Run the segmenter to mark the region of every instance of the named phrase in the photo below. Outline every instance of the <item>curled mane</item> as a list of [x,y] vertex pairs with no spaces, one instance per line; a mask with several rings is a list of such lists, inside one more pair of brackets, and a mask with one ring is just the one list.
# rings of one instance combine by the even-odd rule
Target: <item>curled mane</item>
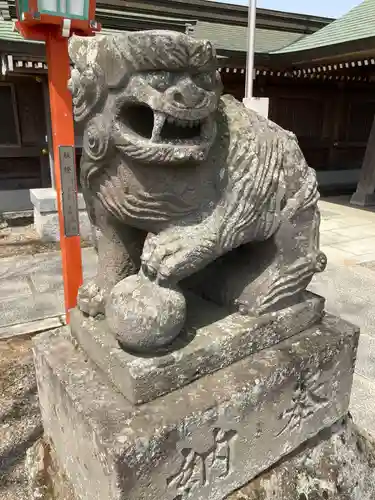
[[207,71],[216,67],[217,62],[215,49],[209,41],[196,40],[182,33],[159,30],[149,30],[110,35],[97,35],[91,38],[87,37],[73,36],[69,45],[69,54],[75,66],[82,71],[88,67],[98,67],[104,72],[108,87],[117,87],[122,81],[124,77],[139,71],[143,72],[164,70],[173,71],[181,69],[194,69],[198,71]]

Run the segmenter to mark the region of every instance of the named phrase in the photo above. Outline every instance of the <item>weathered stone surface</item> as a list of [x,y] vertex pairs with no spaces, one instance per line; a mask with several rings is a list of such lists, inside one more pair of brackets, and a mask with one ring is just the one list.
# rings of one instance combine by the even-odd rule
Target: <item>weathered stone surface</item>
[[302,446],[292,454],[286,457],[268,471],[262,474],[248,485],[235,493],[229,496],[227,500],[373,500],[375,496],[375,443],[373,438],[359,430],[353,423],[350,418],[345,418],[331,428],[320,433],[318,437],[313,439]]
[[45,447],[45,443],[41,440],[39,440],[28,449],[25,464],[25,470],[27,474],[27,478],[29,489],[30,500],[50,500],[50,495],[48,489],[48,478],[46,458],[47,454]]
[[69,481],[66,477],[62,468],[60,468],[57,462],[54,450],[51,447],[44,439],[40,439],[29,448],[25,465],[28,482],[30,500],[78,500]]
[[359,331],[342,321],[328,315],[321,323],[273,347],[263,350],[154,401],[135,407],[118,393],[80,349],[75,349],[70,341],[68,328],[42,335],[35,343],[35,360],[41,406],[46,435],[56,450],[59,463],[69,479],[79,500],[222,500],[310,438],[345,415],[348,407]]
[[[375,443],[373,438],[355,426],[350,417],[345,417],[330,428],[324,430],[289,455],[280,460],[276,465],[253,480],[249,484],[227,497],[227,500],[373,500],[375,496]],[[42,442],[38,442],[33,448],[27,465],[30,477],[31,498],[42,500],[78,500],[72,491],[71,486],[53,458],[54,452]],[[33,479],[38,472],[38,480]]]
[[71,333],[88,355],[103,371],[122,394],[134,404],[144,403],[187,384],[203,375],[216,371],[251,354],[276,344],[308,328],[322,319],[325,299],[306,292],[305,301],[275,313],[271,313],[258,318],[243,316],[237,313],[228,316],[225,310],[192,294],[188,296],[188,315],[185,332],[171,347],[170,351],[159,351],[158,356],[148,357],[135,356],[122,350],[114,336],[109,330],[105,320],[100,321],[83,315],[78,309],[71,312]]
[[[164,310],[170,309],[171,290],[188,280],[196,293],[233,311],[241,310],[252,316],[284,308],[297,302],[315,273],[324,270],[326,258],[319,248],[319,212],[316,174],[307,164],[294,135],[229,96],[221,97],[222,85],[215,50],[211,43],[178,32],[149,30],[108,36],[74,37],[70,40],[70,55],[74,66],[69,86],[73,96],[75,118],[84,130],[81,183],[90,219],[101,231],[98,247],[98,275],[81,288],[78,302],[80,309],[93,317],[105,312],[111,329],[127,346],[153,354],[154,348],[172,343],[181,315],[175,321],[165,322]],[[128,298],[129,287],[122,282],[141,270],[152,288],[154,283],[167,289],[167,293],[154,293],[147,308],[137,289],[130,300],[121,300],[120,288]],[[136,320],[140,335],[129,338],[123,326]]]

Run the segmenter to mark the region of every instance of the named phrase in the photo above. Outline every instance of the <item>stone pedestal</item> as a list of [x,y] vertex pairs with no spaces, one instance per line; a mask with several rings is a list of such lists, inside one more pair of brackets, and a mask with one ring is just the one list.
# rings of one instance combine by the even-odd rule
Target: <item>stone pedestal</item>
[[[30,189],[30,198],[34,211],[34,225],[36,230],[42,241],[56,242],[60,240],[59,224],[59,220],[57,208],[56,190],[52,188],[43,188],[39,189]],[[80,234],[82,239],[88,240],[92,240],[92,231],[90,221],[88,216],[84,199],[82,194],[78,193],[78,203],[80,227]]]
[[105,322],[86,318],[77,311],[72,314],[72,326],[41,335],[35,342],[35,360],[40,400],[46,437],[78,500],[222,500],[308,440],[346,415],[348,409],[359,331],[345,322],[329,315],[324,316],[322,298],[307,294],[305,302],[280,312],[257,319],[235,315],[225,317],[224,312],[196,298],[189,298],[187,331],[169,351],[160,352],[154,357],[137,357],[120,350],[106,328]]

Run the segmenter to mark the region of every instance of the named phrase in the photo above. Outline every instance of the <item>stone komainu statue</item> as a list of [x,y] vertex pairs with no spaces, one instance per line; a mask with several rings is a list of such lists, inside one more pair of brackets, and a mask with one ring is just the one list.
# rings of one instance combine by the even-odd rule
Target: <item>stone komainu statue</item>
[[91,222],[102,232],[98,244],[98,274],[94,281],[84,284],[79,293],[79,308],[91,316],[105,313],[109,325],[125,348],[150,349],[170,343],[179,333],[185,320],[185,300],[182,292],[188,290],[233,312],[256,315],[277,310],[303,300],[303,293],[315,272],[325,269],[326,257],[319,250],[319,214],[317,203],[319,197],[315,172],[308,167],[294,135],[245,107],[231,96],[221,96],[222,88],[214,47],[208,42],[197,40],[184,34],[166,31],[145,31],[90,38],[72,37],[70,44],[70,54],[74,67],[69,84],[73,97],[75,120],[84,124],[84,144],[81,165],[81,183]]

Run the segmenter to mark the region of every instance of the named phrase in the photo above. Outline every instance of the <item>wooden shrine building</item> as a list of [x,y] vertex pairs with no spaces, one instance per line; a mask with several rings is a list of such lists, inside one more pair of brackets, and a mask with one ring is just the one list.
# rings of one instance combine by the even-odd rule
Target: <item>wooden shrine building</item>
[[[367,0],[338,20],[261,9],[257,9],[255,95],[270,98],[269,118],[296,133],[308,161],[317,171],[322,188],[340,192],[347,190],[355,191],[375,111],[375,20],[371,21],[370,10],[375,11],[375,0]],[[0,0],[0,109],[0,211],[30,209],[29,188],[51,187],[50,166],[53,160],[49,145],[50,129],[44,44],[24,41],[14,29],[15,0]],[[214,41],[220,57],[220,68],[226,92],[240,99],[244,97],[247,29],[247,7],[201,0],[128,0],[125,7],[121,0],[97,1],[97,17],[106,33],[144,29],[171,29]],[[77,129],[76,148],[79,159],[82,137]]]

